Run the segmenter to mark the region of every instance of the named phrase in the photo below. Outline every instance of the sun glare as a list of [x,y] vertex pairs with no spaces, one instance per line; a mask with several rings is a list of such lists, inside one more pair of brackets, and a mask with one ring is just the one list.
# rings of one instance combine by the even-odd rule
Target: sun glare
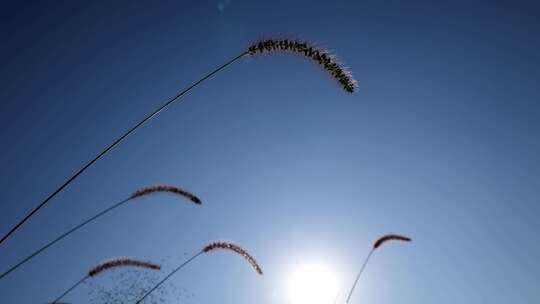
[[289,280],[289,288],[290,304],[333,304],[338,291],[337,282],[333,273],[327,268],[321,265],[306,265],[296,270],[291,276]]

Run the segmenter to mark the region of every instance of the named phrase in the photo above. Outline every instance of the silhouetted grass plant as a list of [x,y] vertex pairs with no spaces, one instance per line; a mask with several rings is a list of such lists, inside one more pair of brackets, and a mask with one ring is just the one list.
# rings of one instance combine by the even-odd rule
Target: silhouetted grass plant
[[[336,57],[327,51],[308,42],[288,39],[266,39],[254,43],[250,45],[238,55],[201,78],[154,110],[120,136],[76,172],[28,213],[25,217],[12,227],[9,232],[0,239],[0,245],[36,213],[89,168],[139,128],[152,119],[187,93],[220,71],[242,58],[281,52],[286,52],[299,55],[315,62],[320,66],[336,80],[342,89],[349,93],[354,93],[358,86],[351,73],[338,61]],[[195,195],[188,191],[178,187],[166,185],[159,185],[141,189],[135,192],[130,196],[102,211],[69,230],[36,251],[0,275],[1,279],[48,248],[79,229],[132,200],[156,193],[171,193],[185,198],[198,205],[202,204],[201,200]],[[188,264],[204,253],[210,253],[219,250],[229,251],[242,256],[259,275],[263,274],[261,267],[253,256],[240,246],[228,241],[217,241],[208,244],[193,256],[177,267],[138,299],[136,303],[139,304],[173,275]],[[53,303],[59,304],[61,299],[88,279],[96,276],[108,270],[128,266],[154,270],[159,270],[160,266],[154,263],[127,258],[117,258],[99,264],[90,269],[87,274],[58,297]],[[406,240],[396,235],[388,236],[383,240],[378,240],[366,260],[356,280],[355,284],[373,251],[385,242],[391,240]]]
[[116,139],[96,156],[88,162],[41,202],[7,232],[0,240],[0,245],[8,238],[40,209],[63,190],[86,170],[141,126],[156,116],[191,90],[223,69],[240,59],[246,56],[254,56],[258,54],[266,53],[270,54],[282,51],[296,53],[315,61],[334,77],[345,91],[352,93],[357,89],[357,83],[351,73],[344,68],[337,60],[335,56],[326,51],[306,42],[286,39],[267,39],[249,45],[248,48],[235,57],[198,80],[194,83],[167,101],[149,114],[122,135]]
[[153,287],[142,296],[135,304],[139,304],[147,297],[178,271],[191,262],[204,253],[209,253],[219,249],[223,250],[227,250],[242,256],[259,275],[263,275],[262,269],[253,256],[240,246],[231,242],[225,241],[215,241],[217,242],[212,242],[207,245],[200,251],[193,256],[177,267],[166,276]]
[[130,196],[98,213],[90,218],[72,228],[59,236],[17,263],[0,275],[0,280],[24,264],[56,243],[78,230],[126,203],[155,193],[168,193],[185,198],[198,205],[202,205],[202,201],[197,196],[190,192],[177,186],[167,185],[157,185],[144,188],[136,191]]
[[373,253],[378,248],[385,243],[391,241],[398,241],[409,242],[412,240],[408,237],[402,236],[403,235],[393,234],[388,234],[381,237],[374,242],[372,248],[366,258],[361,268],[347,297],[346,302],[347,303],[349,302],[353,292],[356,286],[358,281]]

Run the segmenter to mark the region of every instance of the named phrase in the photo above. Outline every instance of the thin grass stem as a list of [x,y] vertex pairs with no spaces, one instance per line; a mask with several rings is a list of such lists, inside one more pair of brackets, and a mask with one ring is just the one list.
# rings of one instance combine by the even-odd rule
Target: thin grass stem
[[55,304],[59,304],[59,301],[70,292],[84,282],[89,276],[88,275],[84,276],[84,277],[69,288],[53,301],[50,303]]
[[372,249],[367,256],[358,274],[357,275],[353,285],[347,297],[346,302],[347,303],[348,303],[356,286],[358,281],[366,266],[375,249]]

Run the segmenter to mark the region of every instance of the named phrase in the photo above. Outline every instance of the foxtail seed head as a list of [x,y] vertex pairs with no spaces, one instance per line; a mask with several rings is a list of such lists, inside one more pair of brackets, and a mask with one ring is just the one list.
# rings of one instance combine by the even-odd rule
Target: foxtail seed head
[[354,93],[358,86],[356,81],[353,77],[351,73],[336,60],[335,56],[324,50],[312,45],[307,42],[303,42],[286,39],[268,39],[259,41],[249,46],[247,51],[249,55],[255,55],[265,53],[269,53],[281,51],[296,53],[315,61],[335,78],[345,91],[350,93]]
[[242,256],[253,268],[258,274],[262,275],[263,273],[261,268],[253,256],[249,254],[246,250],[239,246],[233,243],[225,241],[216,241],[218,242],[213,242],[204,247],[202,251],[206,253],[219,249],[228,250],[232,251]]
[[147,261],[143,261],[130,258],[116,258],[101,263],[95,266],[88,271],[88,277],[94,277],[108,270],[120,267],[129,267],[127,266],[136,267],[157,270],[161,269],[161,265],[153,263]]
[[203,203],[197,196],[190,192],[179,187],[174,186],[170,185],[155,185],[157,186],[152,186],[137,190],[138,191],[134,192],[130,198],[131,199],[137,198],[151,194],[159,192],[166,192],[182,196],[188,199],[194,203],[200,205]]
[[411,240],[410,238],[403,236],[395,234],[387,234],[389,235],[385,235],[375,241],[373,245],[373,249],[376,249],[386,242],[394,240],[401,241],[410,242]]

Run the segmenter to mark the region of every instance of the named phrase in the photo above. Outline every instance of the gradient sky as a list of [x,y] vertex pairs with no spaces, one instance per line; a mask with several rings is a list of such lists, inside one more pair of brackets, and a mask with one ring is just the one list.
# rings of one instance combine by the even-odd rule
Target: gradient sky
[[[177,184],[196,193],[205,201],[201,208],[169,196],[156,196],[125,206],[60,243],[0,281],[0,303],[46,303],[79,278],[91,266],[109,257],[126,256],[158,261],[165,259],[168,270],[212,240],[229,239],[244,245],[260,262],[266,273],[260,278],[239,258],[226,253],[200,257],[170,281],[196,295],[184,303],[288,303],[287,279],[303,263],[323,263],[334,271],[344,292],[348,290],[374,238],[393,231],[413,237],[414,243],[389,245],[373,257],[357,288],[351,304],[364,303],[539,303],[540,247],[537,234],[540,229],[540,110],[538,81],[540,77],[539,7],[532,2],[458,1],[435,3],[431,1],[223,1],[101,1],[2,2],[1,16],[0,117],[0,231],[2,235],[85,162],[156,107],[203,75],[243,51],[250,42],[269,37],[289,37],[309,40],[336,53],[351,70],[361,86],[356,94],[348,95],[320,68],[298,56],[277,55],[243,59],[193,91],[135,134],[91,168],[0,247],[0,267],[2,271],[65,230],[142,187],[157,183]],[[64,299],[73,303],[88,303],[88,285]]]

